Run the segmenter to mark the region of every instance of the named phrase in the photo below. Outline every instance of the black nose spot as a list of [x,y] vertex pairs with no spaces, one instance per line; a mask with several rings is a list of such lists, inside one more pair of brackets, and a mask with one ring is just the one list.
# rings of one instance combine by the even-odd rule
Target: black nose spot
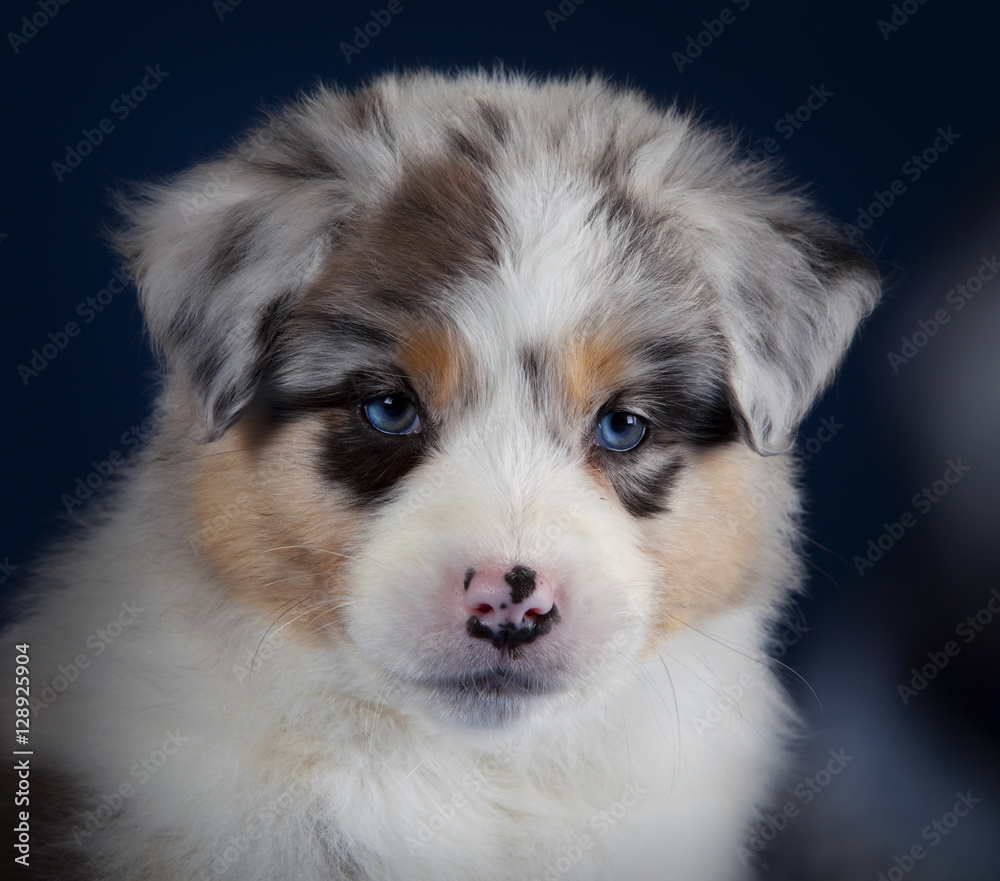
[[469,618],[466,625],[467,631],[471,637],[489,640],[497,649],[510,650],[513,654],[522,645],[532,642],[536,639],[547,634],[560,619],[559,611],[554,605],[551,610],[535,619],[531,626],[516,627],[511,623],[506,623],[495,630],[491,627],[483,624],[474,616]]
[[505,574],[504,579],[511,588],[511,599],[514,604],[521,603],[531,595],[535,588],[536,572],[527,567],[518,565]]
[[475,570],[471,568],[466,570],[464,581],[464,589],[467,591],[469,588],[471,581],[475,574]]

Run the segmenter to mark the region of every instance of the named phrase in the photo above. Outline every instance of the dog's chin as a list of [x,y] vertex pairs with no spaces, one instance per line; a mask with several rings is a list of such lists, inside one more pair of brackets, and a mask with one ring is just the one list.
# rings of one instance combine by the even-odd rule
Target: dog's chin
[[553,680],[521,672],[501,663],[491,668],[457,675],[424,680],[415,684],[423,704],[444,720],[467,727],[498,729],[529,721],[535,715],[541,713],[552,700],[565,692],[565,688]]

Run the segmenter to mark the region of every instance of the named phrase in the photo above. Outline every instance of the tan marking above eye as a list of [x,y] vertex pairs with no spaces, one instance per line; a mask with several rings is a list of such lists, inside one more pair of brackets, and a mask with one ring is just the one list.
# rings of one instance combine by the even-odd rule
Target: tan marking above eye
[[612,331],[603,330],[593,334],[579,337],[567,344],[563,358],[565,388],[570,403],[579,414],[589,414],[605,403],[607,396],[623,384],[628,376],[629,362],[629,351],[620,335]]
[[475,382],[471,359],[455,333],[446,328],[433,328],[421,327],[408,334],[400,353],[401,365],[414,385],[423,402],[436,411],[442,412],[461,403]]

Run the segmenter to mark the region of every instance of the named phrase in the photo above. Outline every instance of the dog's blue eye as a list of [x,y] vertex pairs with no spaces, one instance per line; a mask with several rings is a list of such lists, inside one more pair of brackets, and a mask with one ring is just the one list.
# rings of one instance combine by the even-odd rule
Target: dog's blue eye
[[622,452],[635,448],[642,440],[646,432],[646,423],[644,419],[634,414],[621,411],[614,411],[605,415],[598,423],[596,435],[596,442],[601,446],[611,451]]
[[399,394],[374,397],[364,402],[363,409],[366,417],[373,427],[383,433],[393,435],[408,435],[420,432],[422,426],[416,406],[407,396]]

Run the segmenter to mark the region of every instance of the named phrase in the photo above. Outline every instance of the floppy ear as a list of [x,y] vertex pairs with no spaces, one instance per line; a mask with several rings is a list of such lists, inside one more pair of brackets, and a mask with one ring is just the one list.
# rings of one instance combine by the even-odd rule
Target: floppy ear
[[201,410],[207,441],[220,437],[249,404],[266,369],[268,354],[288,311],[310,279],[323,254],[331,247],[354,204],[378,177],[380,159],[383,178],[387,147],[382,140],[358,129],[357,112],[352,118],[348,98],[322,90],[257,128],[228,155],[198,167],[164,184],[148,185],[118,199],[125,225],[113,238],[138,286],[140,300],[154,347],[170,369],[187,376]]
[[761,454],[777,454],[791,449],[797,427],[832,378],[860,322],[871,313],[879,294],[879,274],[874,264],[854,252],[836,231],[804,209],[797,196],[786,196],[788,212],[750,219],[741,231],[744,245],[731,254],[725,271],[716,267],[713,282],[721,298],[721,321],[735,357],[731,378],[735,397],[744,418],[743,431],[748,442]]
[[763,455],[785,452],[792,446],[798,425],[830,381],[860,322],[872,312],[879,295],[879,276],[875,264],[856,253],[841,234],[821,216],[808,198],[780,180],[780,168],[773,163],[749,160],[732,134],[701,126],[675,109],[667,114],[670,125],[636,152],[631,164],[633,185],[648,194],[656,208],[672,221],[681,220],[676,240],[715,295],[717,324],[726,337],[730,351],[729,377],[740,427],[746,441]]

